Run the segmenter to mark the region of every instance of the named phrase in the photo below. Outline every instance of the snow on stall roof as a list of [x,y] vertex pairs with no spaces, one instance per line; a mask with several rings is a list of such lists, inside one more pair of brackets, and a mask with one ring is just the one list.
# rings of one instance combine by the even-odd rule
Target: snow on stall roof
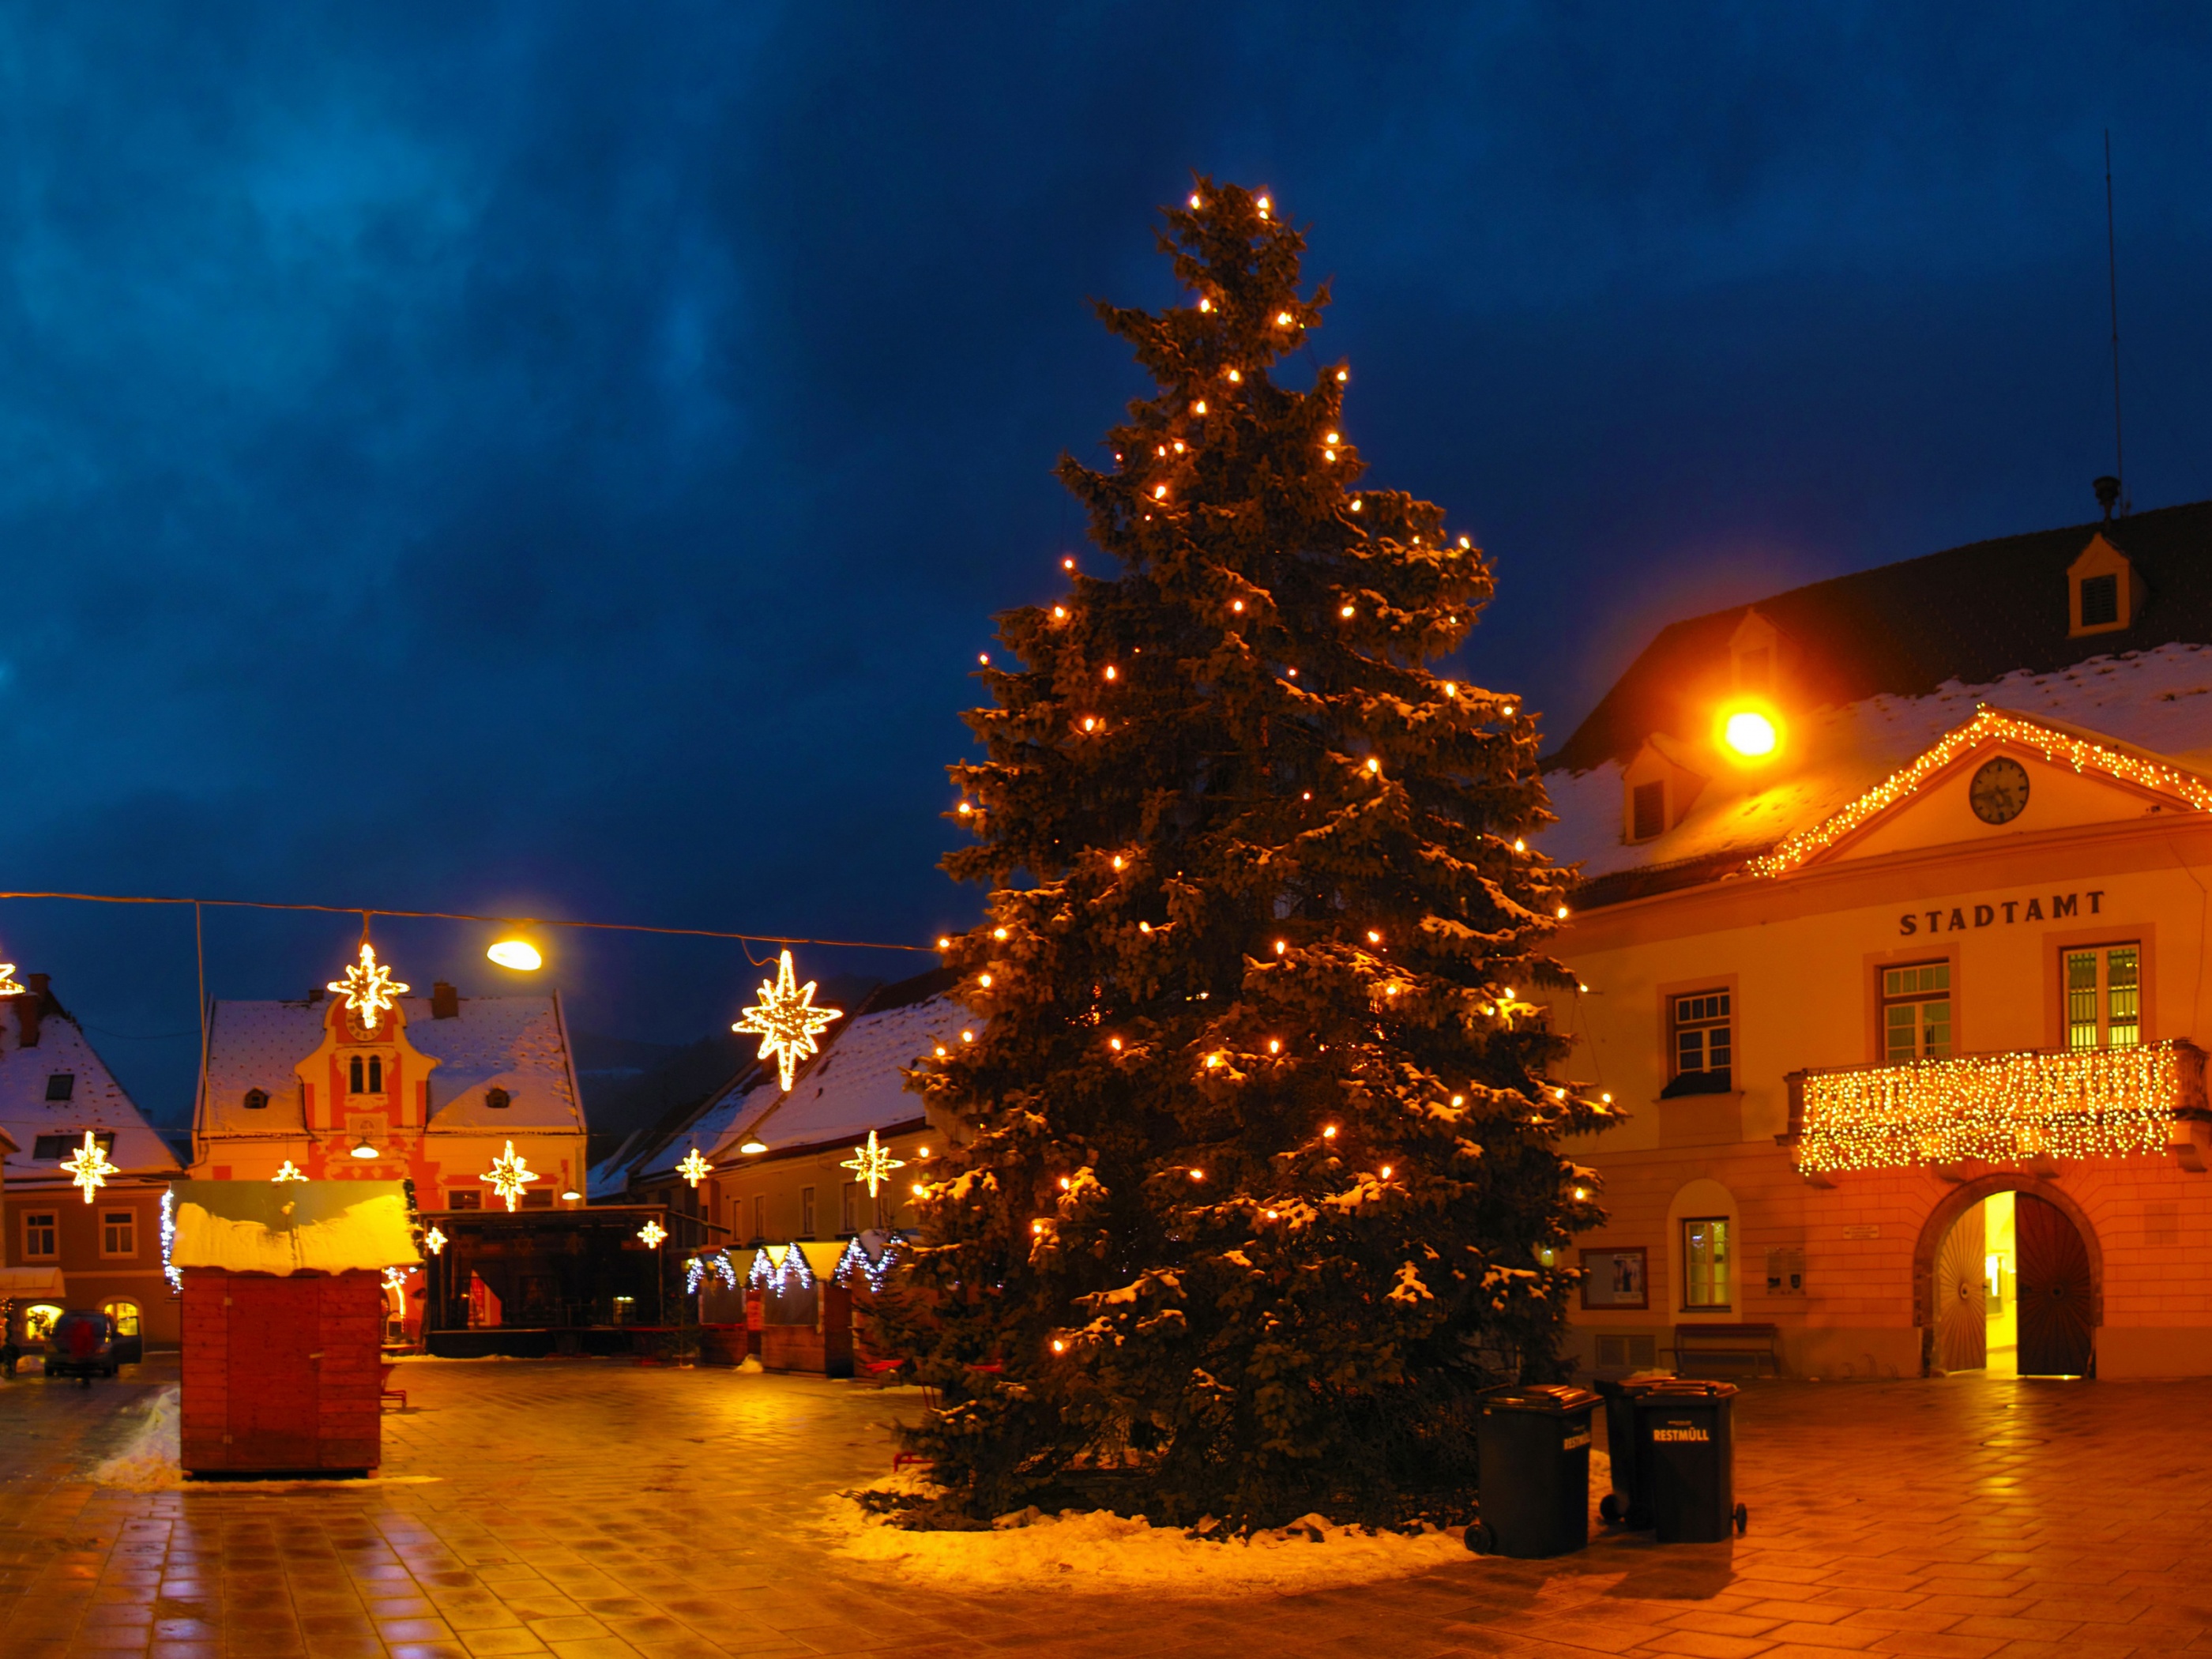
[[906,1090],[902,1073],[940,1044],[951,1044],[974,1018],[949,994],[939,994],[874,1013],[859,1013],[823,1055],[800,1074],[791,1094],[779,1107],[780,1091],[773,1079],[744,1091],[729,1119],[730,1127],[714,1155],[733,1153],[742,1139],[757,1129],[772,1146],[801,1146],[865,1138],[867,1132],[921,1119],[926,1113],[921,1097]]
[[[64,1135],[71,1142],[60,1156],[75,1152],[86,1131],[115,1134],[108,1157],[125,1173],[166,1176],[181,1171],[173,1150],[148,1123],[73,1019],[50,1004],[40,1025],[37,1045],[26,1049],[21,1044],[19,1007],[0,1015],[0,1126],[21,1149],[6,1158],[10,1184],[59,1175],[59,1158],[36,1158],[37,1137]],[[70,1098],[58,1102],[46,1099],[51,1078],[70,1075]],[[20,1002],[11,997],[0,1008]]]
[[301,1272],[331,1273],[408,1265],[422,1260],[410,1229],[404,1190],[400,1182],[326,1182],[286,1183],[191,1181],[176,1183],[170,1264],[178,1268],[209,1268],[286,1275]]
[[2161,755],[2192,769],[2212,769],[2212,646],[2173,643],[2147,652],[2096,658],[2049,673],[2016,672],[1978,686],[1949,683],[1925,697],[1877,696],[1794,717],[1790,725],[1790,752],[1800,763],[1779,775],[1753,775],[1737,788],[1724,775],[1712,778],[1681,822],[1649,842],[1623,842],[1623,766],[1613,760],[1583,773],[1549,773],[1544,781],[1559,822],[1536,839],[1540,849],[1559,863],[1582,862],[1584,878],[1726,855],[1750,856],[1827,817],[1906,764],[1988,703],[2024,716],[2059,722]]
[[[459,998],[456,1017],[436,1020],[428,998],[400,998],[406,1038],[419,1052],[441,1062],[430,1075],[433,1129],[583,1129],[583,1117],[573,1083],[557,1006],[551,996]],[[213,1135],[304,1132],[295,1066],[320,1045],[331,1002],[318,1001],[217,1001],[211,1014],[202,1131]],[[486,1107],[484,1093],[495,1085],[507,1091],[511,1104],[503,1109]],[[255,1088],[270,1097],[266,1108],[248,1110],[243,1098]]]

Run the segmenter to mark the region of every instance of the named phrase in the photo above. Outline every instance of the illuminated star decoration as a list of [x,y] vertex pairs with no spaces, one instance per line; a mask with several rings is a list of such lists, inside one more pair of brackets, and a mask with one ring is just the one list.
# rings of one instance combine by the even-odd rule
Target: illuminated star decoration
[[423,1244],[434,1256],[440,1255],[447,1242],[447,1236],[434,1224],[424,1235]]
[[796,985],[790,951],[782,951],[776,981],[762,982],[759,1002],[731,1027],[734,1032],[763,1036],[757,1058],[764,1060],[773,1054],[777,1055],[781,1090],[790,1091],[799,1061],[819,1052],[815,1038],[843,1011],[811,1006],[816,982]]
[[667,1232],[657,1221],[649,1219],[639,1231],[637,1235],[649,1248],[656,1249],[667,1237]]
[[387,1288],[404,1292],[407,1279],[413,1271],[413,1267],[393,1266],[385,1267],[383,1273],[384,1283]]
[[356,1014],[363,1029],[375,1030],[379,1013],[395,1007],[397,997],[408,992],[411,987],[393,981],[387,968],[377,963],[372,945],[365,939],[361,945],[358,963],[347,969],[343,981],[329,982],[326,990],[343,994],[347,1010]]
[[272,1178],[274,1182],[306,1182],[310,1178],[299,1170],[290,1159],[287,1158]]
[[696,1188],[700,1181],[711,1172],[711,1166],[695,1146],[689,1151],[686,1157],[675,1166],[675,1171],[684,1177],[692,1188]]
[[518,1201],[527,1184],[541,1178],[538,1175],[529,1170],[524,1159],[517,1154],[510,1139],[501,1158],[495,1159],[489,1171],[477,1177],[480,1182],[489,1183],[505,1201],[507,1211],[514,1212],[518,1208]]
[[11,963],[0,963],[0,997],[7,997],[26,994],[26,988],[14,980],[15,964]]
[[889,1147],[879,1146],[876,1132],[871,1128],[866,1146],[856,1148],[854,1157],[841,1164],[839,1167],[854,1171],[857,1180],[865,1182],[872,1200],[877,1194],[879,1185],[889,1179],[891,1171],[905,1166],[905,1161],[893,1157]]
[[94,1203],[95,1192],[112,1176],[121,1173],[119,1168],[110,1162],[93,1131],[85,1131],[82,1146],[69,1158],[61,1161],[59,1167],[71,1175],[72,1183],[83,1189],[83,1201],[88,1205]]

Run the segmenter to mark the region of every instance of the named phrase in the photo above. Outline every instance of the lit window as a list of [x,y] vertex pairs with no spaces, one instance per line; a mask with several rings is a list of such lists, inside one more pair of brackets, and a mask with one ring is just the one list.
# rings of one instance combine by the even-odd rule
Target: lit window
[[48,1103],[67,1102],[73,1098],[75,1079],[74,1073],[63,1073],[50,1074],[47,1079],[45,1097]]
[[129,1209],[103,1211],[101,1214],[101,1242],[100,1253],[103,1257],[131,1257],[136,1255],[136,1212]]
[[2133,1047],[2141,1041],[2140,945],[2130,943],[2069,951],[2064,956],[2068,1048],[2074,1049]]
[[140,1323],[141,1313],[138,1305],[134,1302],[124,1298],[103,1303],[101,1310],[110,1318],[116,1337],[138,1337],[141,1334]]
[[1731,1305],[1729,1243],[1729,1220],[1725,1218],[1686,1218],[1682,1224],[1684,1278],[1684,1308],[1692,1310],[1726,1310]]
[[64,1310],[58,1305],[40,1304],[30,1306],[24,1315],[24,1334],[27,1341],[43,1342],[47,1339]]
[[1636,785],[1632,792],[1632,841],[1641,842],[1654,838],[1664,831],[1665,827],[1665,783],[1662,779]]
[[58,1256],[58,1214],[52,1212],[33,1212],[26,1213],[23,1218],[24,1237],[23,1254],[26,1261],[52,1260]]
[[1731,1091],[1733,1052],[1730,993],[1714,989],[1670,998],[1670,1082],[1662,1092],[1662,1098],[1705,1093],[1724,1093]]
[[1885,1062],[1897,1064],[1916,1060],[1948,1058],[1952,1051],[1950,963],[1932,963],[1885,969],[1882,976],[1882,1010]]

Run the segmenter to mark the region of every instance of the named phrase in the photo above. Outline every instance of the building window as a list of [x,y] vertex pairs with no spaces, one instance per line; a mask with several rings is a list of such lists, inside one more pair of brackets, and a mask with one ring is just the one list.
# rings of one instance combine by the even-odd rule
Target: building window
[[2068,1048],[2073,1049],[2134,1047],[2141,1039],[2140,948],[2137,944],[2130,943],[2065,951],[2063,959]]
[[67,1073],[50,1073],[46,1082],[45,1098],[49,1103],[68,1102],[73,1098],[75,1074]]
[[501,1088],[494,1087],[487,1091],[484,1097],[485,1104],[490,1109],[504,1109],[509,1107],[512,1099],[508,1091]]
[[64,1310],[57,1305],[40,1303],[27,1308],[24,1316],[24,1333],[26,1340],[32,1342],[45,1342]]
[[524,1209],[550,1209],[554,1207],[556,1195],[550,1188],[532,1188],[525,1191],[520,1196],[520,1207]]
[[860,1199],[863,1189],[860,1182],[848,1182],[842,1184],[841,1194],[840,1232],[843,1235],[851,1235],[860,1231],[859,1217],[860,1212]]
[[270,1098],[266,1092],[257,1088],[247,1091],[243,1098],[243,1106],[246,1110],[265,1110]]
[[447,1191],[447,1207],[452,1210],[478,1210],[483,1207],[483,1194],[481,1188],[453,1188]]
[[816,1188],[811,1186],[802,1187],[800,1193],[800,1228],[798,1237],[803,1239],[813,1239],[816,1230]]
[[757,1239],[765,1241],[768,1236],[767,1214],[767,1200],[765,1195],[755,1195],[752,1200],[752,1237]]
[[1726,1310],[1731,1306],[1729,1240],[1729,1223],[1726,1218],[1698,1218],[1682,1221],[1684,1279],[1684,1306],[1686,1310]]
[[[34,1137],[33,1156],[34,1160],[62,1160],[82,1149],[83,1132],[71,1133],[42,1134]],[[94,1141],[103,1152],[112,1154],[116,1137],[112,1132],[94,1132]]]
[[136,1337],[141,1334],[140,1322],[141,1312],[137,1303],[125,1299],[116,1299],[103,1303],[101,1310],[108,1316],[112,1325],[114,1334],[119,1337]]
[[58,1256],[58,1213],[51,1212],[26,1212],[23,1219],[24,1231],[23,1254],[26,1260],[52,1260]]
[[1950,963],[1944,962],[1907,965],[1883,969],[1881,991],[1884,1062],[1895,1065],[1919,1059],[1947,1059],[1952,1052]]
[[132,1209],[104,1210],[101,1214],[101,1240],[100,1253],[103,1257],[131,1257],[137,1255],[135,1234],[136,1213]]
[[1638,842],[1650,840],[1662,834],[1665,828],[1665,783],[1662,779],[1635,786],[1632,792],[1632,841]]
[[349,1092],[357,1094],[364,1092],[364,1071],[362,1057],[356,1055],[350,1059],[349,1071]]
[[2116,573],[2084,577],[2080,583],[2081,626],[2085,629],[2112,626],[2119,621],[2118,576]]
[[1669,1037],[1671,1079],[1662,1096],[1668,1098],[1696,1094],[1729,1092],[1732,1087],[1731,994],[1726,990],[1714,989],[1670,998]]

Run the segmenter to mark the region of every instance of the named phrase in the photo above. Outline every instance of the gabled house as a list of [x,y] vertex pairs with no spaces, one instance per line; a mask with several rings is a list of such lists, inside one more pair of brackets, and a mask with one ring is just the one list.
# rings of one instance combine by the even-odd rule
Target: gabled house
[[1548,1018],[1579,1040],[1571,1074],[1623,1109],[1623,1121],[1583,1144],[1603,1223],[1559,1249],[1582,1268],[1575,1356],[1600,1375],[1670,1360],[1686,1370],[1734,1363],[1833,1377],[1986,1368],[2059,1376],[2212,1375],[2212,1297],[2197,1285],[2212,1247],[2212,1113],[2203,1077],[2212,1014],[2201,965],[2212,930],[2212,502],[1966,547],[1794,590],[1665,628],[1547,764],[1556,824],[1539,844],[1583,877],[1554,949],[1582,988],[1545,998]]
[[[20,1340],[36,1337],[65,1309],[106,1310],[123,1336],[138,1335],[148,1346],[175,1346],[179,1340],[179,1307],[161,1270],[161,1203],[169,1182],[183,1174],[177,1158],[117,1081],[75,1019],[53,995],[47,975],[26,975],[22,994],[0,999],[0,1139],[8,1142],[6,1180],[0,1203],[5,1223],[0,1297],[14,1304],[9,1328]],[[96,1172],[80,1183],[70,1164]],[[83,1157],[88,1135],[99,1157]]]

